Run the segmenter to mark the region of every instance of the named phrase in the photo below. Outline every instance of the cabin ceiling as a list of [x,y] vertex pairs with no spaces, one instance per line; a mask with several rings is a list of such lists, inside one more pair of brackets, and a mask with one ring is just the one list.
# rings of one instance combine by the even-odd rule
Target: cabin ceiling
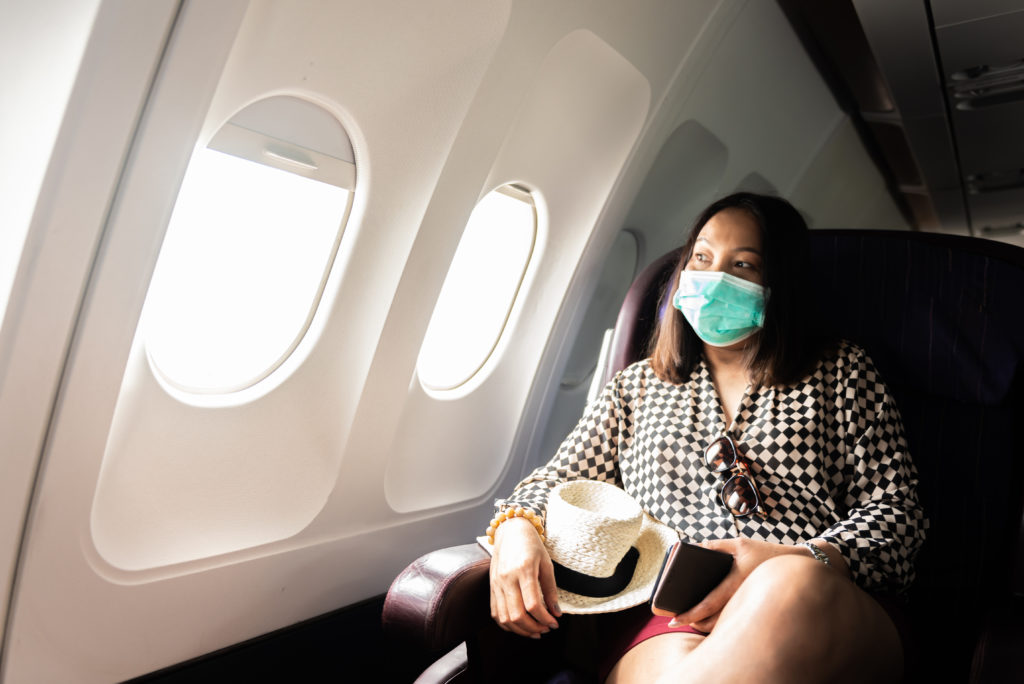
[[964,233],[1018,242],[1024,226],[1024,48],[1019,37],[1024,36],[1024,3],[1020,0],[900,0],[777,0],[842,108],[849,114],[910,224],[920,230]]

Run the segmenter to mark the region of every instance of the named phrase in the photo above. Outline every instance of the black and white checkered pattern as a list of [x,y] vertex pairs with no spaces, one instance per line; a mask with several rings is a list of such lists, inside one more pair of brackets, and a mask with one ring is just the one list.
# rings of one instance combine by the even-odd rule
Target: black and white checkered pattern
[[868,589],[905,587],[913,579],[913,561],[928,525],[916,496],[917,474],[906,448],[901,420],[886,387],[864,350],[845,341],[800,383],[787,387],[766,387],[745,393],[730,434],[747,460],[769,514],[767,521],[755,516],[735,520],[723,506],[718,493],[724,480],[703,464],[703,449],[727,429],[707,365],[702,360],[687,383],[678,386],[658,379],[646,359],[619,372],[590,406],[553,459],[526,478],[502,506],[519,505],[543,514],[548,491],[560,481],[582,478],[609,481],[624,488],[655,518],[678,530],[683,538],[695,541],[742,536],[791,545],[817,537],[827,539],[841,551],[857,583]]

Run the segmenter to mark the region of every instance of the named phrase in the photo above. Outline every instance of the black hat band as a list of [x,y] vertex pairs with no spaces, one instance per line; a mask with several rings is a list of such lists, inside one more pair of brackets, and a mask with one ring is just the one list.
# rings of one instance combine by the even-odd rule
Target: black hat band
[[633,577],[639,557],[639,550],[635,547],[631,547],[626,553],[616,567],[615,571],[608,577],[593,577],[561,565],[553,561],[555,579],[558,588],[583,596],[602,598],[616,595],[625,589],[629,584]]

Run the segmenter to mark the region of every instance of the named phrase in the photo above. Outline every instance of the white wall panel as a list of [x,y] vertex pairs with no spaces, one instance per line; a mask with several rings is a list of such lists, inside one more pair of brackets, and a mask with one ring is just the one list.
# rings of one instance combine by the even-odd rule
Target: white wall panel
[[404,512],[445,505],[479,497],[493,487],[506,465],[517,423],[507,417],[519,415],[533,377],[522,369],[535,368],[560,301],[547,293],[563,291],[576,260],[597,217],[593,198],[607,196],[646,119],[651,91],[645,77],[590,31],[578,30],[564,37],[548,54],[494,164],[487,186],[516,179],[544,198],[533,261],[499,346],[478,377],[446,398],[434,398],[413,383],[394,442],[390,446],[385,490],[391,507]]
[[4,95],[4,104],[0,112],[0,195],[4,200],[0,205],[0,299],[0,321],[2,321],[37,197],[95,18],[100,4],[99,0],[37,0],[33,2],[7,2],[0,6],[0,86]]
[[[13,149],[4,144],[2,197],[20,196],[5,208],[16,214],[36,203],[27,234],[15,215],[6,214],[0,226],[3,257],[18,268],[0,330],[0,579],[0,615],[6,616],[24,526],[82,296],[122,166],[179,4],[174,1],[154,2],[144,7],[129,0],[105,2],[99,9],[82,2],[74,11],[51,3],[22,3],[3,7],[10,20],[2,29],[17,33],[19,38],[4,41],[4,52],[15,49],[18,57],[4,64],[26,80],[23,86],[46,90],[4,106],[4,135],[24,136]],[[37,157],[19,168],[25,143],[31,145]],[[21,85],[4,88],[5,97],[20,98]],[[57,124],[54,108],[66,114],[58,132],[48,128]],[[28,131],[19,128],[19,119],[38,117]],[[11,172],[22,189],[15,192],[7,183]],[[36,36],[53,24],[56,36]],[[66,82],[78,69],[82,74],[73,85]],[[35,174],[46,164],[50,163],[41,181]],[[28,190],[39,182],[38,197]],[[4,638],[5,621],[0,624],[0,639]],[[53,39],[62,42],[62,49],[54,48]]]

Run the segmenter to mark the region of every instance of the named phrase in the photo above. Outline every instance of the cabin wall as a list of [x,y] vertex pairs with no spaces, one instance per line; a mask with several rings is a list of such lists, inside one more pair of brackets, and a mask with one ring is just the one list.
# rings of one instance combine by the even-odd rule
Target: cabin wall
[[[589,260],[615,231],[625,231],[640,244],[636,274],[657,257],[684,243],[695,216],[713,200],[739,189],[778,194],[792,201],[813,228],[909,229],[880,174],[863,147],[849,118],[840,110],[774,2],[723,6],[688,55],[676,84],[655,116],[624,177],[622,188],[608,199],[607,219],[594,227],[594,250],[583,257],[577,277],[609,287],[618,266],[616,251],[608,254],[604,267]],[[576,340],[571,350],[564,344],[556,358],[558,383],[549,380],[536,403],[536,420],[543,430],[528,437],[527,462],[532,468],[552,456],[583,410],[597,355],[581,339],[599,340],[605,329],[614,325],[618,304],[581,316],[582,307],[561,317],[565,328],[553,332],[552,339]],[[620,303],[628,286],[619,282],[612,300]],[[588,366],[591,374],[580,380],[579,367]]]
[[[0,198],[0,284],[0,358],[7,358],[16,344],[15,330],[32,324],[23,320],[23,289],[11,295],[20,259],[22,272],[31,271],[38,244],[26,243],[35,202],[54,151],[62,122],[98,7],[98,2],[76,4],[73,8],[58,1],[4,5],[0,22],[0,79],[4,92],[4,105],[0,110]],[[17,398],[0,404],[0,430],[5,451],[0,461],[0,482],[5,483],[0,500],[0,577],[4,588],[10,585],[38,454],[68,334],[66,318],[62,329],[56,314],[48,322],[48,332],[59,341],[50,358],[40,352],[30,374],[19,378],[16,368],[0,374],[0,384],[19,383]],[[6,590],[0,605],[6,608]],[[77,291],[82,281],[71,284]],[[7,309],[12,298],[16,306]]]
[[[136,125],[178,8],[174,1],[143,6],[113,2],[90,8],[85,3],[69,9],[64,3],[36,3],[5,13],[4,31],[19,37],[4,42],[4,48],[16,50],[29,43],[20,56],[37,60],[54,59],[38,68],[12,60],[15,70],[5,71],[5,92],[21,92],[35,78],[51,78],[53,89],[44,103],[21,100],[4,111],[17,119],[37,117],[18,144],[34,146],[38,159],[27,161],[14,154],[3,155],[3,182],[17,182],[16,196],[38,183],[39,193],[4,204],[17,214],[20,201],[34,208],[27,230],[15,216],[4,227],[5,261],[12,258],[15,271],[0,330],[0,443],[4,444],[0,467],[0,568],[4,578],[0,604],[5,617],[3,637],[8,637],[19,554],[26,544],[25,525],[50,432],[59,390],[85,286],[97,252],[102,230]],[[50,26],[58,27],[58,37],[66,51],[41,56],[51,44],[48,38],[33,39],[33,33],[48,31]],[[9,90],[7,76],[15,79]],[[0,667],[7,661],[0,653]]]
[[41,0],[37,2],[5,4],[0,25],[0,83],[4,84],[5,103],[0,113],[0,146],[7,161],[0,166],[0,194],[5,200],[0,206],[0,225],[5,227],[0,233],[0,320],[2,320],[34,206],[56,139],[100,1],[70,3],[54,0]]
[[[4,323],[0,371],[24,384],[61,382],[56,402],[40,395],[14,455],[22,471],[0,494],[34,492],[6,623],[2,670],[3,681],[111,681],[144,674],[382,593],[403,565],[432,548],[470,541],[485,526],[493,500],[550,455],[581,411],[600,340],[633,273],[683,240],[694,215],[711,199],[741,187],[776,191],[795,200],[815,227],[905,227],[873,166],[774,3],[728,0],[678,3],[563,0],[392,2],[164,2],[141,17],[129,1],[102,2],[69,109],[76,117],[58,139],[62,176],[43,183],[27,243],[38,245],[39,268],[20,271],[13,290],[22,309],[58,312],[62,337],[40,346],[47,330]],[[357,170],[353,199],[322,299],[293,355],[263,380],[237,392],[201,396],[169,389],[152,367],[139,321],[156,258],[188,161],[236,111],[263,97],[282,93],[316,103],[341,121],[352,142]],[[538,206],[536,244],[500,339],[476,376],[455,390],[433,391],[422,384],[415,367],[430,316],[470,213],[482,196],[508,182],[531,190]],[[0,408],[15,405],[18,385],[4,379]],[[12,526],[2,548],[13,561],[20,538]],[[109,38],[131,34],[132,51]],[[17,432],[4,412],[4,435]],[[46,365],[29,363],[45,351]]]

